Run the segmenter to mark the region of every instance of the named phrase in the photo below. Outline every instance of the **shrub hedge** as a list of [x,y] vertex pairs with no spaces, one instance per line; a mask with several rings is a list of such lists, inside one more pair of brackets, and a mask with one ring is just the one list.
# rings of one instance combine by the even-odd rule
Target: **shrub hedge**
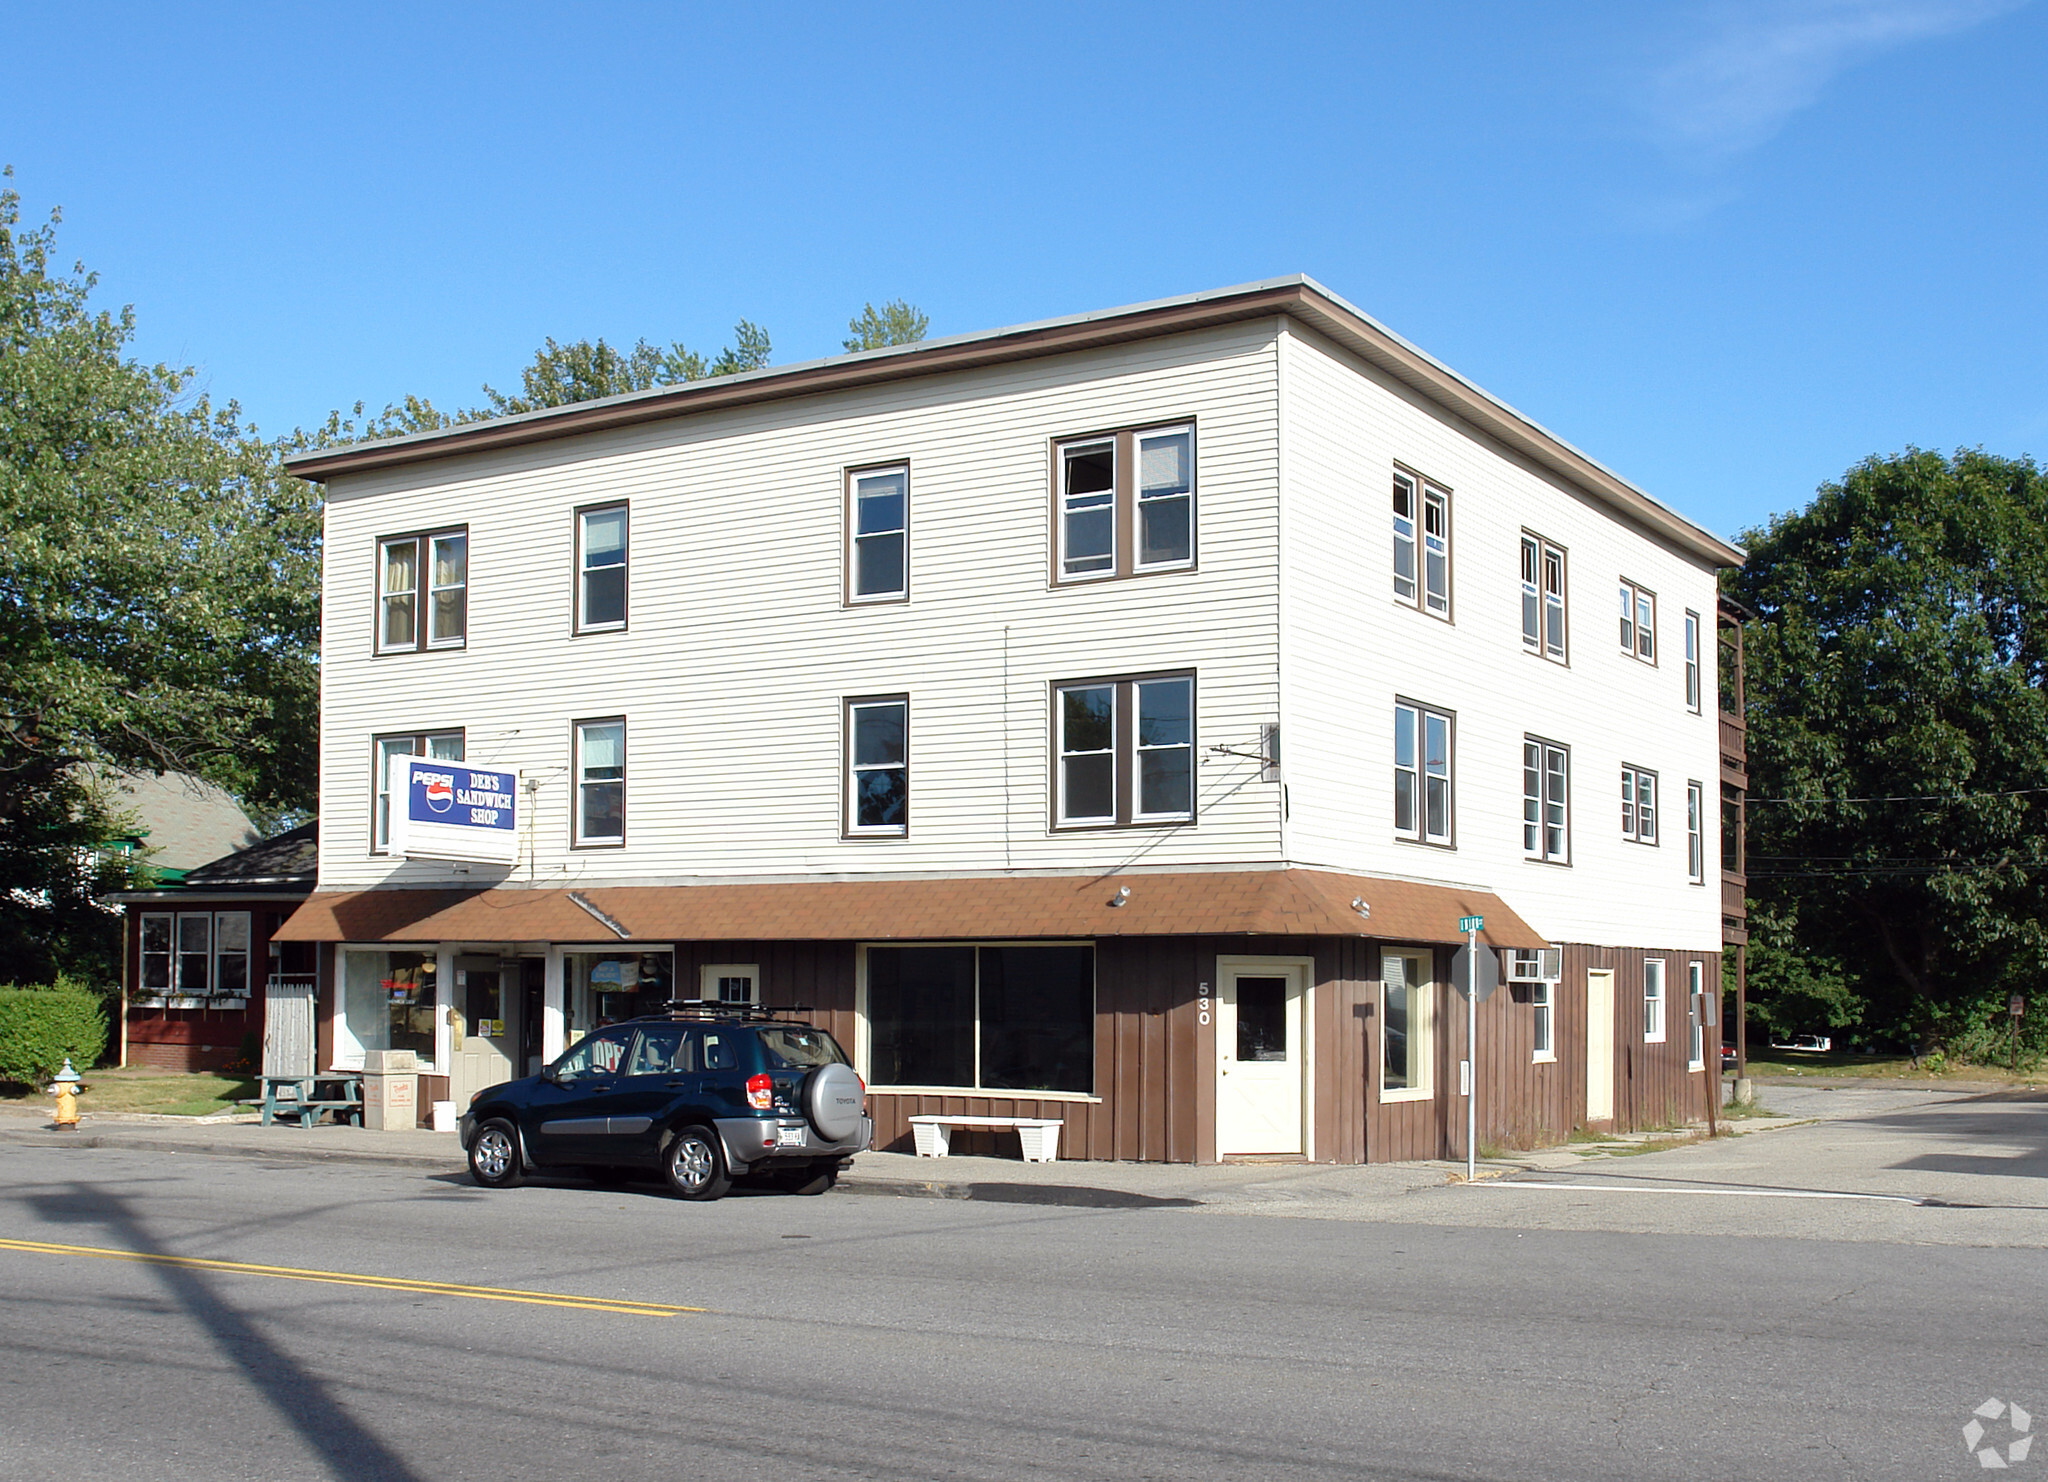
[[64,979],[53,985],[0,985],[0,1081],[12,1081],[41,1088],[60,1070],[67,1055],[77,1070],[85,1072],[96,1063],[107,1042],[108,1021],[102,996],[90,988]]

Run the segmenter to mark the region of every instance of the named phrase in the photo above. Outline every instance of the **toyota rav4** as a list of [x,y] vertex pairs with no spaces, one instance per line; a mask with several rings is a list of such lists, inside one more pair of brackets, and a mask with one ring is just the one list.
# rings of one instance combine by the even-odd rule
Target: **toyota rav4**
[[694,1200],[716,1199],[742,1177],[801,1193],[823,1193],[855,1154],[871,1145],[873,1123],[864,1110],[865,1088],[832,1035],[795,1017],[799,1010],[688,1002],[673,1005],[668,1015],[606,1026],[581,1040],[539,1074],[478,1091],[461,1120],[461,1139],[476,1183],[495,1189],[517,1185],[527,1170],[660,1170],[678,1196]]

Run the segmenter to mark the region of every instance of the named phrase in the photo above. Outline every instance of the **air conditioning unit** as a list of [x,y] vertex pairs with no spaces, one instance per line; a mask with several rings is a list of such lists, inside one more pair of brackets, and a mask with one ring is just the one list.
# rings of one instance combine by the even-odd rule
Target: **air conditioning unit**
[[1562,975],[1562,954],[1560,948],[1550,947],[1538,950],[1512,949],[1509,954],[1508,981],[1520,983],[1558,982]]

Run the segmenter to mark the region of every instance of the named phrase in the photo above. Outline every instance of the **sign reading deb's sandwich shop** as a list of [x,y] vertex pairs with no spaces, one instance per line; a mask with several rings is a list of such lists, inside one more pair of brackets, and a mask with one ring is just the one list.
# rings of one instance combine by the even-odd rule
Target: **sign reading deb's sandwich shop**
[[404,856],[511,865],[518,861],[518,773],[420,757],[392,757],[390,843],[393,852]]

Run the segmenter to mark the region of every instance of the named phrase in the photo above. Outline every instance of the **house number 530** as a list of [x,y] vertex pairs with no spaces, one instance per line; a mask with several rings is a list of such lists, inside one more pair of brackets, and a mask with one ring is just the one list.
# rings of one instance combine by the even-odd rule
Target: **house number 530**
[[1198,999],[1198,1024],[1205,1026],[1211,1024],[1211,1003],[1209,991],[1210,985],[1205,982],[1200,985],[1200,995]]

